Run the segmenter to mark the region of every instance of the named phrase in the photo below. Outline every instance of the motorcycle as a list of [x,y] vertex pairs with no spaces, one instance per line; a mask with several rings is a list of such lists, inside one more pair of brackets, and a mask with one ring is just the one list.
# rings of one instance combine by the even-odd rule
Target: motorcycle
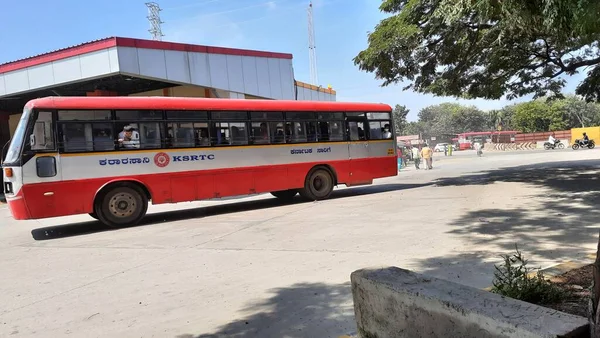
[[573,150],[578,150],[576,149],[587,147],[587,148],[592,149],[595,147],[595,141],[590,139],[586,145],[583,140],[577,139],[576,139],[572,147]]
[[545,150],[556,149],[556,148],[560,149],[564,149],[565,147],[563,143],[560,141],[558,140],[553,143],[552,143],[548,141],[544,143],[544,148]]

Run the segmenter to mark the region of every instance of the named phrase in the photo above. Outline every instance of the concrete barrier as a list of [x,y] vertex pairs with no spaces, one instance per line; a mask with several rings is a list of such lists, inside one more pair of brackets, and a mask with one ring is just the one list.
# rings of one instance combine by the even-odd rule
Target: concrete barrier
[[409,337],[413,338],[424,337],[466,338],[507,337],[531,338],[538,337],[587,337],[589,333],[587,319],[505,297],[485,291],[438,279],[429,277],[398,268],[392,267],[381,269],[367,269],[355,271],[351,275],[353,299],[359,337],[366,338]]

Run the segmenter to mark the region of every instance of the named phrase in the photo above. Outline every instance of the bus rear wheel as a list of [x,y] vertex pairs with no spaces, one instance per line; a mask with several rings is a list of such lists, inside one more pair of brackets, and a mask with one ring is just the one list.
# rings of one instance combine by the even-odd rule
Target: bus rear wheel
[[300,189],[299,193],[303,198],[311,200],[320,200],[328,198],[331,194],[333,190],[334,184],[334,180],[332,174],[328,170],[321,168],[316,168],[309,172],[305,180],[304,188]]
[[125,185],[112,188],[107,191],[99,198],[95,209],[95,213],[100,221],[106,225],[113,228],[119,228],[133,226],[137,224],[146,214],[148,206],[148,198],[141,190],[129,185]]
[[290,189],[292,190],[287,190],[271,192],[272,195],[277,198],[283,200],[287,201],[291,200],[298,194],[298,190],[294,189]]

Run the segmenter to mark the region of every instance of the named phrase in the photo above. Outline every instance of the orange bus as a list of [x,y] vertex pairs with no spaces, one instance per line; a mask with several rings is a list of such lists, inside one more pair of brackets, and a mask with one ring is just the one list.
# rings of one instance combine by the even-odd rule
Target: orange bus
[[5,193],[11,213],[16,220],[36,219],[87,213],[110,227],[134,226],[145,214],[150,200],[152,204],[172,203],[265,193],[270,193],[281,199],[290,199],[299,194],[306,199],[319,200],[328,198],[336,184],[351,186],[373,183],[373,179],[397,175],[396,146],[390,105],[380,104],[300,101],[244,100],[159,97],[50,97],[33,100],[27,103],[3,163]]

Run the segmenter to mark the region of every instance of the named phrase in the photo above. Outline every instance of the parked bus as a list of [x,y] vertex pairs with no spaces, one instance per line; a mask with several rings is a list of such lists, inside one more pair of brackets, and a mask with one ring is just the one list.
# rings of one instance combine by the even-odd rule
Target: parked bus
[[172,203],[264,193],[269,193],[281,199],[290,199],[299,194],[308,200],[321,200],[329,197],[335,185],[342,184],[349,186],[371,184],[374,179],[397,175],[396,148],[390,105],[379,104],[297,101],[209,99],[197,98],[142,97],[49,97],[30,101],[26,105],[3,164],[6,197],[13,217],[18,220],[37,219],[87,213],[110,227],[134,226],[146,213],[149,200],[154,204]]
[[514,142],[514,138],[518,132],[516,131],[489,131],[487,132],[467,132],[458,134],[456,139],[458,142],[460,150],[465,150],[472,149],[474,142],[485,144],[489,140],[494,143],[510,143]]

